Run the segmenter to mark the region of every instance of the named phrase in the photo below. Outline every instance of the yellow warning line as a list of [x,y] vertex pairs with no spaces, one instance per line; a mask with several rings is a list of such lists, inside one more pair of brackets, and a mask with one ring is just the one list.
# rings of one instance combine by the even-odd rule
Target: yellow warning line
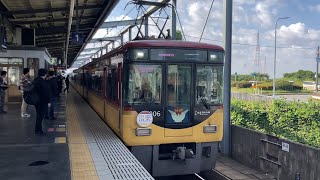
[[66,109],[68,133],[69,150],[70,164],[71,174],[72,180],[88,180],[86,179],[94,180],[98,180],[99,178],[92,158],[85,138],[81,130],[80,125],[78,119],[79,118],[75,110],[75,104],[71,95],[67,99],[67,104]]

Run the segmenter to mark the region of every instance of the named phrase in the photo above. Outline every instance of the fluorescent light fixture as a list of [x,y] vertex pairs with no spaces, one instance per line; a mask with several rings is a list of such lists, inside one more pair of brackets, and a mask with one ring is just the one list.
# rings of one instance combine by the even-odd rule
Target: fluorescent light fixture
[[137,128],[136,131],[136,136],[150,136],[152,133],[152,129],[150,128]]
[[203,128],[203,132],[206,133],[216,133],[217,131],[217,125],[205,125]]

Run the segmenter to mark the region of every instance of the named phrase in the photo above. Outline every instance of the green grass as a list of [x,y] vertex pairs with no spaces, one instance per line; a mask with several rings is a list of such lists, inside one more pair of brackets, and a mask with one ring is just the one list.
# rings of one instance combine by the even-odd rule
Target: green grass
[[[313,92],[314,91],[306,90],[298,90],[290,91],[280,90],[276,90],[276,94],[312,94]],[[243,93],[254,94],[256,93],[256,89],[252,88],[240,88],[232,87],[231,90],[233,92]],[[273,91],[271,90],[262,90],[262,94],[267,95],[272,95]]]

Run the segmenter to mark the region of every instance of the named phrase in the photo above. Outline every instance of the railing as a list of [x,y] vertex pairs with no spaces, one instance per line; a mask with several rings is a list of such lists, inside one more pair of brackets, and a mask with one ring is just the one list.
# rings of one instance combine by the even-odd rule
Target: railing
[[272,98],[271,96],[259,95],[250,94],[244,93],[239,93],[231,92],[231,97],[239,100],[250,101],[266,101],[264,102],[270,103],[272,102]]

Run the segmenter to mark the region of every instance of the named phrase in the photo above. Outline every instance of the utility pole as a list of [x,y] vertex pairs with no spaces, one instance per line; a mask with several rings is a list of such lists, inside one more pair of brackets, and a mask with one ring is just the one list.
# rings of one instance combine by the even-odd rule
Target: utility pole
[[317,64],[316,67],[316,92],[318,92],[318,77],[319,71],[318,73],[319,69],[320,55],[320,49],[319,45],[317,49],[317,53],[316,64]]

